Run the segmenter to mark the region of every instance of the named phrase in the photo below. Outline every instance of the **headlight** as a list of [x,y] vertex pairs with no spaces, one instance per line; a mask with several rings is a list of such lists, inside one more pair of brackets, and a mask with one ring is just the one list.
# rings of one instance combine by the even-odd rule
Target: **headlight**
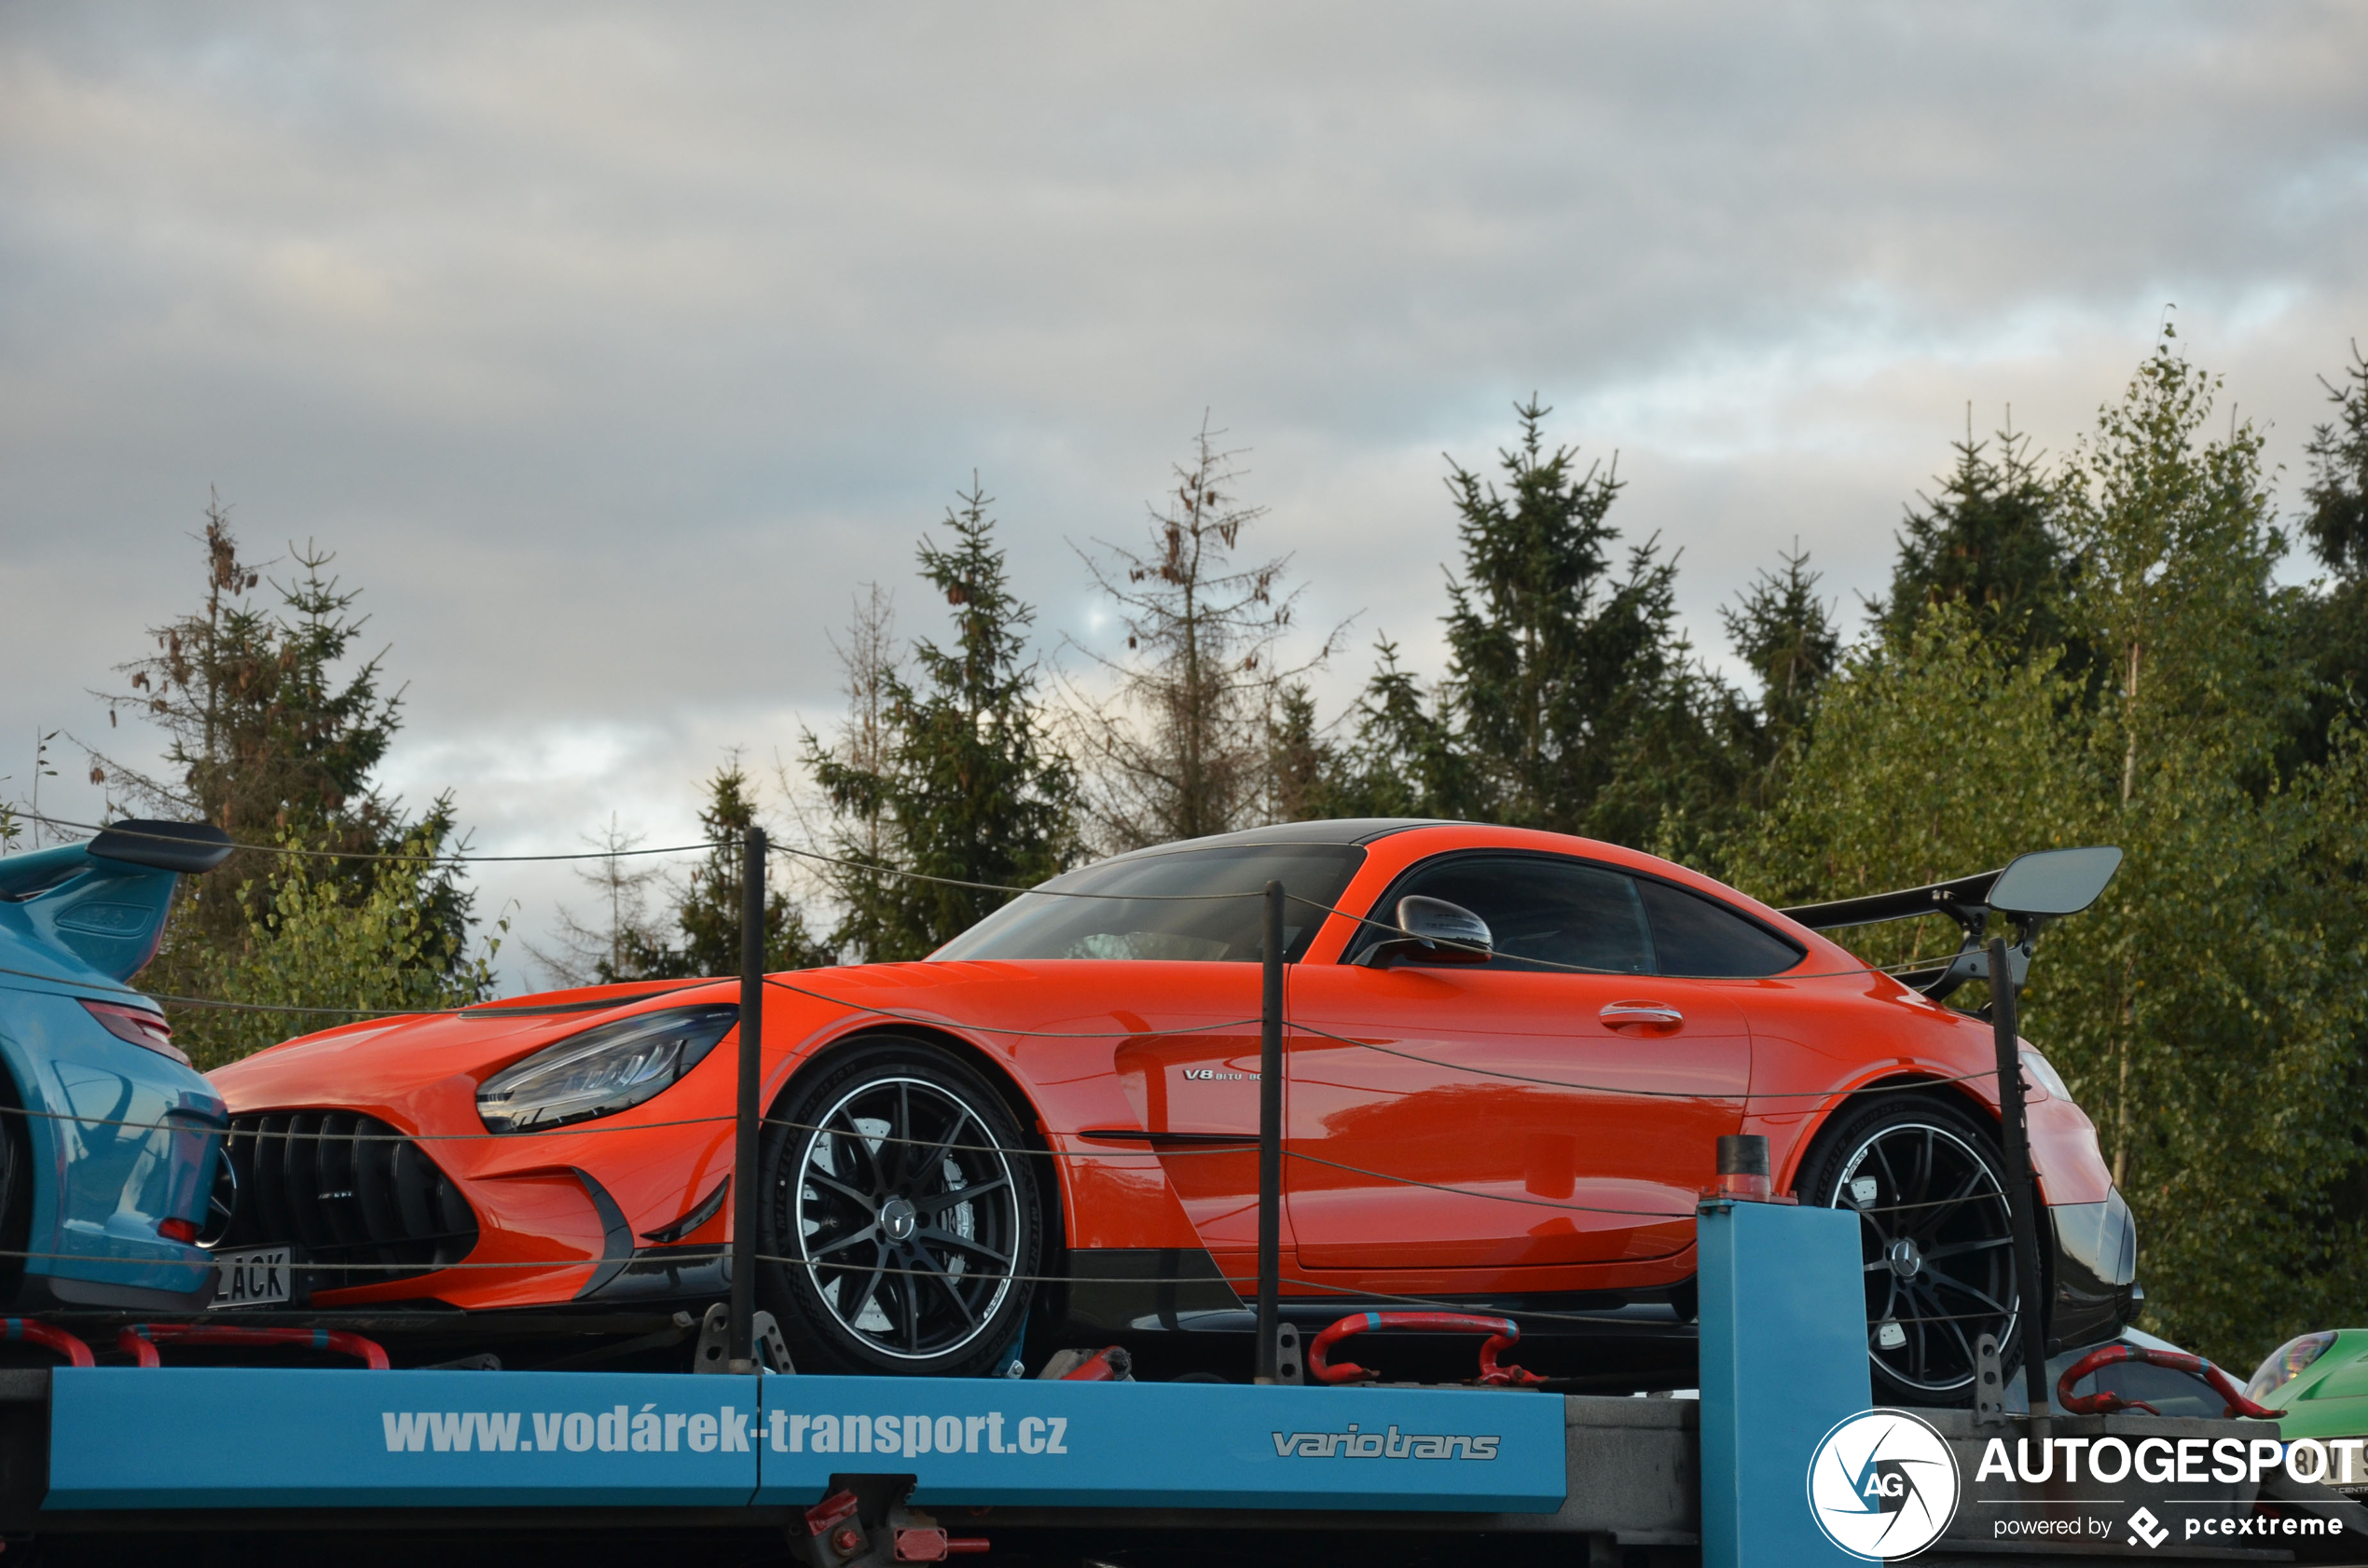
[[2049,1097],[2068,1102],[2072,1100],[2070,1091],[2058,1072],[2043,1054],[2034,1049],[2025,1046],[2020,1052],[2021,1061]]
[[2245,1390],[2247,1398],[2257,1404],[2271,1404],[2271,1396],[2307,1369],[2337,1338],[2334,1330],[2301,1335],[2274,1351],[2259,1367]]
[[737,1005],[709,1005],[660,1010],[600,1025],[541,1050],[487,1079],[477,1092],[477,1107],[485,1125],[493,1133],[529,1132],[612,1114],[643,1102],[669,1087],[704,1058],[738,1020]]

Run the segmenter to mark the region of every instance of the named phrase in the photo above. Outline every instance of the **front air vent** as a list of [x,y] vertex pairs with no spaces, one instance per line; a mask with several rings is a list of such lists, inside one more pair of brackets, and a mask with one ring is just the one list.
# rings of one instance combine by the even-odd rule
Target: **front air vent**
[[375,1117],[347,1111],[295,1111],[234,1116],[228,1149],[241,1192],[237,1217],[219,1245],[224,1249],[286,1245],[296,1247],[313,1291],[361,1286],[412,1277],[460,1262],[479,1239],[475,1216],[457,1187],[415,1143]]

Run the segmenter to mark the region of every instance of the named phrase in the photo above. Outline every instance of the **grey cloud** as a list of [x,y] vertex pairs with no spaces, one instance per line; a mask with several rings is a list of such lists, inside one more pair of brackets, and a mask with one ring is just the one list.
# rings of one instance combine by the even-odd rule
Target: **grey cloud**
[[[215,482],[258,549],[310,534],[338,549],[411,691],[406,787],[443,780],[505,843],[590,827],[603,797],[686,827],[689,781],[735,738],[764,752],[834,704],[825,638],[859,579],[908,580],[912,543],[975,467],[996,495],[1047,643],[1084,626],[1081,577],[1063,542],[1128,530],[1206,407],[1247,447],[1275,547],[1298,550],[1320,614],[1428,648],[1452,537],[1438,485],[1440,450],[1483,461],[1533,388],[1590,455],[1621,451],[1626,525],[1686,548],[1685,608],[1713,653],[1715,605],[1797,533],[1842,592],[1880,586],[1896,508],[1943,461],[1968,399],[2063,447],[2142,354],[2165,303],[2290,463],[2347,338],[2368,325],[2368,103],[2356,89],[2368,18],[2355,7],[1354,7],[869,8],[230,6],[14,7],[0,53],[0,523],[12,683],[0,696],[0,773],[35,722],[90,722],[82,692],[190,594],[196,513]],[[633,737],[590,774],[552,783],[526,763],[575,731]]]

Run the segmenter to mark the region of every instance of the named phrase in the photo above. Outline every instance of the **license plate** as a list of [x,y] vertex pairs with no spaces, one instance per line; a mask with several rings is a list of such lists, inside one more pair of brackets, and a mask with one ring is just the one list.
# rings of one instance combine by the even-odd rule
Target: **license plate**
[[210,1306],[219,1309],[289,1303],[292,1300],[291,1247],[282,1246],[216,1253],[217,1289]]

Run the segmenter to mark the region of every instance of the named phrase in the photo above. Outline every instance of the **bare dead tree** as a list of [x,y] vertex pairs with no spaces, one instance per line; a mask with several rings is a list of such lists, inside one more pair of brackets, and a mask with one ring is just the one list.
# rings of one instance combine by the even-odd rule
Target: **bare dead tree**
[[1086,778],[1086,810],[1097,848],[1114,850],[1223,832],[1279,818],[1290,791],[1277,774],[1273,739],[1278,704],[1286,687],[1336,652],[1346,625],[1327,633],[1314,654],[1291,665],[1283,652],[1303,588],[1287,585],[1287,554],[1246,566],[1235,560],[1246,532],[1268,509],[1242,502],[1242,449],[1225,449],[1205,416],[1189,461],[1175,468],[1175,490],[1149,512],[1147,538],[1135,547],[1095,540],[1096,552],[1078,551],[1098,588],[1115,603],[1125,633],[1126,653],[1116,657],[1080,648],[1112,681],[1105,696],[1068,681],[1074,747]]
[[[902,667],[896,633],[894,594],[875,582],[861,585],[846,628],[830,639],[847,709],[834,738],[826,746],[809,731],[801,737],[808,777],[819,760],[834,761],[849,775],[877,778],[886,776],[896,741],[890,708]],[[878,942],[886,881],[881,869],[897,863],[899,846],[885,802],[868,798],[851,801],[846,807],[811,809],[788,764],[776,764],[781,789],[808,841],[851,865],[804,862],[802,869],[842,914],[829,942],[852,957],[867,957]]]
[[584,842],[601,852],[601,858],[576,864],[573,873],[595,893],[606,925],[587,924],[564,904],[556,911],[552,948],[524,942],[527,952],[562,985],[591,985],[628,975],[637,938],[644,948],[657,941],[649,908],[651,888],[664,880],[664,867],[645,860],[629,861],[622,857],[638,846],[647,835],[626,832],[615,815],[598,835],[586,835]]

